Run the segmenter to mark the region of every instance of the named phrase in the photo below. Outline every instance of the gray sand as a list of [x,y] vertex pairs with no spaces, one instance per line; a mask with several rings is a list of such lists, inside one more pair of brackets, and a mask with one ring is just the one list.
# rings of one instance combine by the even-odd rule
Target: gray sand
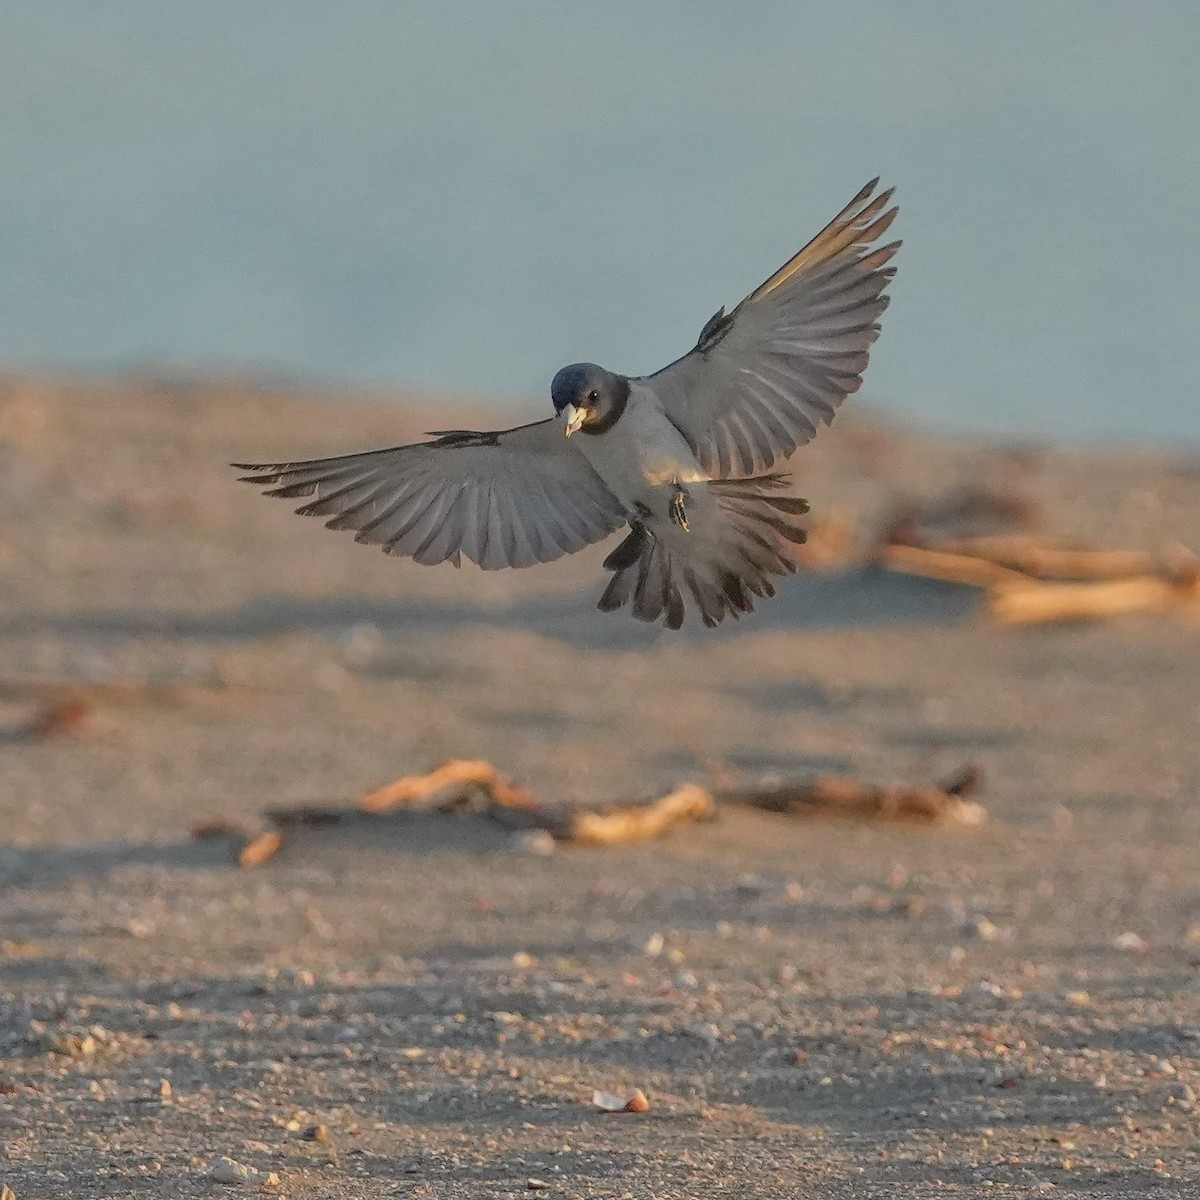
[[[0,391],[0,667],[7,672],[204,685],[176,703],[97,704],[80,730],[39,741],[20,736],[34,701],[0,696],[0,1181],[25,1197],[237,1194],[209,1175],[219,1156],[280,1177],[275,1195],[461,1197],[525,1194],[534,1179],[561,1197],[1193,1196],[1200,1187],[1200,630],[1167,617],[1018,632],[990,626],[960,589],[875,573],[800,578],[740,626],[673,637],[595,611],[603,547],[543,569],[495,574],[396,563],[233,483],[224,462],[363,448],[488,415],[183,383],[10,381]],[[190,825],[216,815],[252,824],[267,805],[351,802],[368,789],[451,756],[486,757],[548,799],[582,802],[653,795],[721,760],[740,777],[835,771],[883,781],[927,782],[970,759],[986,772],[989,823],[977,832],[728,814],[649,846],[533,854],[481,817],[406,817],[298,834],[273,864],[249,873],[232,867],[228,842],[190,840]],[[1002,450],[904,435],[849,418],[792,464],[814,508],[878,522],[897,497],[983,479],[1014,484],[1040,502],[1054,531],[1126,546],[1200,545],[1200,472],[1194,462],[1141,452]],[[596,1113],[592,1089],[648,1094],[647,1115]]]

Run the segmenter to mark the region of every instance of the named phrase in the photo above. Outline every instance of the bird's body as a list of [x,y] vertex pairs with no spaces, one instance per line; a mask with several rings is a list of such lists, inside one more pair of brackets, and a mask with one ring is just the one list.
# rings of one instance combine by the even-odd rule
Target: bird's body
[[273,485],[270,495],[313,498],[297,512],[330,517],[329,527],[354,529],[357,539],[427,564],[468,558],[486,569],[546,562],[585,547],[628,525],[629,533],[603,564],[614,573],[599,603],[605,611],[629,605],[635,616],[679,628],[689,595],[707,626],[752,610],[753,598],[774,594],[771,578],[797,569],[790,548],[805,538],[795,519],[808,510],[806,502],[783,492],[787,478],[770,470],[830,420],[843,397],[858,388],[894,269],[887,265],[900,243],[869,249],[891,223],[896,210],[883,211],[891,192],[872,197],[873,181],[811,243],[727,315],[722,308],[704,327],[694,350],[654,375],[629,378],[583,362],[558,372],[550,389],[557,418],[499,432],[447,431],[429,442],[309,462],[250,465],[249,482]]
[[[639,503],[655,508],[656,501],[669,492],[672,485],[693,483],[709,478],[701,469],[694,453],[678,429],[668,418],[651,390],[639,381],[630,380],[629,397],[620,420],[602,434],[585,433],[587,426],[572,441],[628,512],[637,512]],[[667,504],[660,504],[664,517]]]

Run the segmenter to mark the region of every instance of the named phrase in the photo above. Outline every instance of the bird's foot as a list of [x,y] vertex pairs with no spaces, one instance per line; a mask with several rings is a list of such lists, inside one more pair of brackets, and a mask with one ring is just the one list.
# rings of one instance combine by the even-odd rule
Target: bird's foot
[[687,517],[685,503],[689,498],[688,494],[681,484],[676,483],[674,492],[669,509],[670,520],[675,524],[681,527],[685,533],[690,532],[690,527]]

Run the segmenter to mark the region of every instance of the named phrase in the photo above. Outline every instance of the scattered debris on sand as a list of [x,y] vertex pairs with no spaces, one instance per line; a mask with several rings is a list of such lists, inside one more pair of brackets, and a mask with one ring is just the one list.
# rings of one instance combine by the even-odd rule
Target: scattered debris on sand
[[517,847],[547,854],[559,843],[583,846],[615,846],[659,839],[677,825],[714,819],[721,805],[742,805],[790,815],[828,815],[873,820],[910,820],[975,827],[986,819],[985,808],[970,796],[979,790],[982,776],[970,765],[942,786],[922,787],[874,785],[847,778],[819,776],[808,780],[764,779],[753,785],[738,787],[725,775],[722,790],[715,793],[695,783],[685,783],[649,801],[585,808],[565,804],[541,805],[527,789],[511,784],[493,764],[479,760],[452,760],[423,775],[405,776],[368,794],[353,807],[305,806],[266,809],[264,827],[251,833],[226,818],[209,819],[192,826],[193,839],[232,838],[237,843],[236,860],[241,867],[258,867],[274,858],[284,846],[287,829],[323,827],[382,816],[393,811],[479,814],[513,830],[519,839],[536,839],[536,845],[520,840]]
[[[1183,546],[1167,546],[1159,554],[1078,544],[1057,537],[1026,532],[976,533],[941,532],[929,516],[947,507],[935,505],[928,511],[905,509],[887,524],[875,557],[886,569],[984,589],[988,614],[1004,624],[1027,624],[1098,619],[1138,612],[1180,614],[1200,621],[1200,558]],[[1027,525],[1034,510],[1013,506],[1011,519]]]

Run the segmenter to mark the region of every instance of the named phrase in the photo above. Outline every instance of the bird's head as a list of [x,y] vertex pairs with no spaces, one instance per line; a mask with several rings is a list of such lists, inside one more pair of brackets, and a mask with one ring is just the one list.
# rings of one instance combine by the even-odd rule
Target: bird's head
[[551,394],[556,414],[563,426],[565,435],[569,437],[577,431],[599,433],[610,427],[623,411],[629,397],[629,380],[594,364],[582,363],[565,367],[556,374],[551,385]]

